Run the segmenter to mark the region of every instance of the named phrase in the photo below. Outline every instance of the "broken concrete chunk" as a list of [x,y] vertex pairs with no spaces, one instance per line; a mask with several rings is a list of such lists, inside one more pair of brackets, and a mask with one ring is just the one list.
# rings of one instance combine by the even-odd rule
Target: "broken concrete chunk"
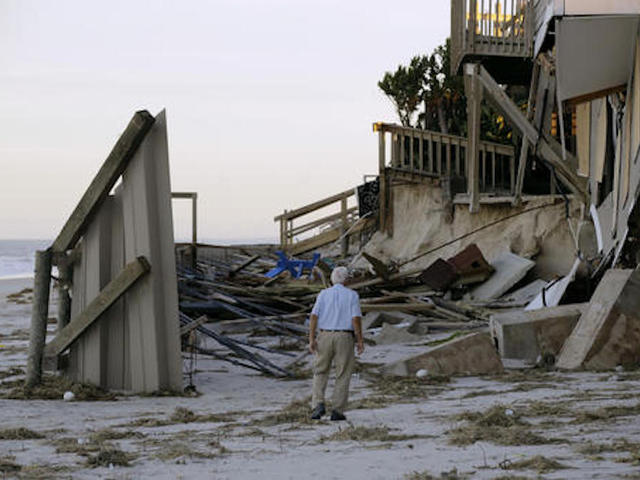
[[535,266],[534,262],[509,252],[502,254],[493,261],[492,265],[495,269],[495,273],[485,282],[472,290],[470,295],[471,299],[480,300],[490,300],[495,299],[501,296],[520,281],[526,274],[531,269]]
[[499,356],[493,344],[491,337],[487,331],[483,331],[464,336],[438,346],[422,354],[388,365],[383,371],[388,375],[414,376],[419,369],[427,370],[430,374],[442,374],[446,375],[457,374],[473,375],[499,373],[504,370]]
[[384,312],[379,311],[377,312],[370,312],[366,313],[362,320],[362,326],[363,330],[382,327],[384,323],[393,324],[393,325],[405,322],[411,322],[415,321],[415,316],[401,312],[392,312],[394,311]]
[[476,244],[471,244],[456,255],[446,261],[453,266],[459,277],[456,285],[466,285],[483,282],[489,278],[494,271],[494,267],[487,262],[482,253]]
[[413,325],[399,326],[393,325],[386,323],[384,323],[380,332],[373,338],[377,345],[384,345],[402,343],[409,343],[419,341],[421,337],[408,331]]
[[606,272],[593,295],[587,309],[581,316],[576,326],[562,348],[556,366],[565,369],[574,369],[582,367],[596,369],[614,368],[618,365],[635,364],[640,361],[640,270],[627,270],[613,269]]
[[495,314],[490,317],[490,330],[502,358],[519,359],[534,363],[540,355],[551,354],[556,357],[577,323],[580,316],[586,309],[588,304],[585,303],[540,309],[528,312],[522,311],[515,311]]

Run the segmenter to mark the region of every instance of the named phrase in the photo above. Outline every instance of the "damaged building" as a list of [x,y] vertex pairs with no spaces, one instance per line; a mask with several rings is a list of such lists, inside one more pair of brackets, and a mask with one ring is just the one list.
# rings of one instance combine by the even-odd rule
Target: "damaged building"
[[[639,222],[637,203],[640,185],[640,169],[636,166],[640,136],[640,2],[548,0],[477,1],[453,0],[451,7],[451,59],[453,73],[463,75],[467,102],[467,137],[385,123],[374,124],[379,146],[379,176],[360,187],[278,216],[282,248],[297,254],[327,245],[344,255],[363,250],[350,265],[370,269],[379,278],[355,285],[364,289],[376,284],[412,279],[458,300],[458,305],[500,309],[476,314],[491,319],[492,342],[505,361],[556,361],[560,368],[608,368],[640,361],[637,312],[633,300]],[[480,116],[484,104],[498,112],[515,131],[512,145],[482,140]],[[455,258],[466,253],[482,264],[486,259],[495,273],[474,277],[456,269]],[[341,204],[340,212],[294,227],[293,221],[334,203]],[[508,95],[510,85],[528,88],[528,101],[523,108]],[[414,360],[392,371],[410,373],[430,362]],[[294,240],[320,225],[322,232]],[[352,195],[358,197],[357,206],[350,207],[346,200]],[[371,191],[377,195],[377,205],[371,208]],[[487,372],[495,368],[490,360]],[[450,368],[435,368],[450,373]]]

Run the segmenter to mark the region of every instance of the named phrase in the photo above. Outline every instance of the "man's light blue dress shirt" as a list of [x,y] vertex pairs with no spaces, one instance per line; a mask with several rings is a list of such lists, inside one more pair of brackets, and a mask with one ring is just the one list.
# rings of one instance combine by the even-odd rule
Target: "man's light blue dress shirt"
[[337,284],[320,292],[317,298],[311,313],[318,316],[318,328],[324,330],[353,330],[353,326],[352,321],[353,317],[362,317],[358,294],[354,291],[345,287],[341,284]]

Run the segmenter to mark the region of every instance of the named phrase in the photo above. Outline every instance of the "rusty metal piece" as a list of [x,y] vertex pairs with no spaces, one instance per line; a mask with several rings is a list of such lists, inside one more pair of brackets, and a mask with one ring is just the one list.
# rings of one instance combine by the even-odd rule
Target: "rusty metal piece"
[[444,291],[458,279],[458,274],[454,266],[448,262],[440,258],[439,258],[420,274],[418,278],[421,283],[435,290]]
[[482,253],[476,244],[471,244],[462,251],[453,257],[449,258],[447,261],[455,270],[459,277],[455,285],[465,285],[482,282],[488,279],[494,271],[494,268],[487,262]]

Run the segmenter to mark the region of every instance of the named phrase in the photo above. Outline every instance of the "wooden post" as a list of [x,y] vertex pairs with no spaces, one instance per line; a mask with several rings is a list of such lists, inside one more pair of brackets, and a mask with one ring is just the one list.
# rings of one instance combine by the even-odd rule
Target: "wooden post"
[[387,188],[387,184],[385,171],[386,167],[386,161],[385,157],[386,153],[385,137],[385,133],[382,129],[378,131],[379,149],[379,226],[379,231],[386,231],[387,217],[387,207],[388,203],[387,194],[388,196]]
[[27,368],[25,384],[29,388],[40,384],[42,375],[42,364],[46,335],[51,277],[52,253],[51,248],[43,251],[37,251],[35,259],[34,288],[34,294],[32,312],[29,350],[27,364]]
[[57,331],[59,332],[69,323],[71,314],[71,298],[69,294],[69,289],[73,279],[73,264],[66,254],[60,254],[57,259],[58,277],[59,279],[57,287],[58,294]]
[[192,200],[192,267],[195,271],[197,264],[197,193],[193,193],[191,198]]
[[286,247],[286,215],[287,211],[286,208],[283,212],[283,215],[280,220],[280,243],[281,249],[285,249]]
[[347,221],[347,198],[343,198],[341,201],[341,226],[340,230],[341,240],[341,254],[344,259],[348,254],[348,237],[347,232],[348,228]]
[[479,152],[482,91],[482,86],[478,78],[478,64],[465,64],[464,68],[465,78],[465,87],[467,99],[468,144],[467,153],[467,180],[468,184],[467,189],[469,195],[470,203],[469,208],[471,213],[477,212],[479,208],[479,196],[480,192],[479,177]]

